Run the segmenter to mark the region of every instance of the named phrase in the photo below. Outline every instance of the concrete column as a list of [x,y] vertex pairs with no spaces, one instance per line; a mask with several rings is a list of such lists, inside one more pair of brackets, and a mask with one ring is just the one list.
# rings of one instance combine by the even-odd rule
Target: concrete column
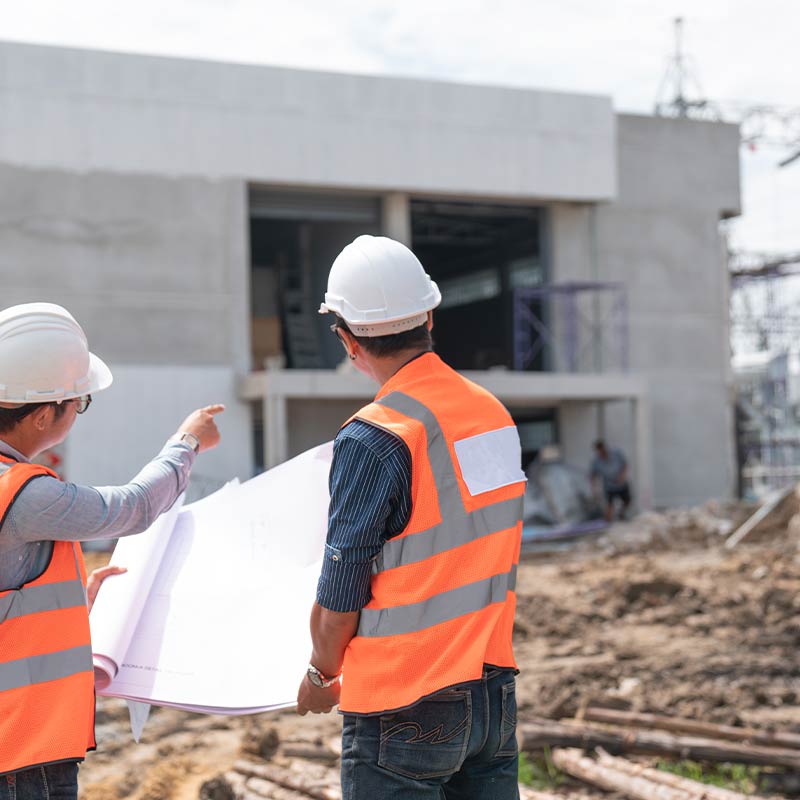
[[382,222],[381,227],[383,234],[404,244],[411,248],[411,225],[409,196],[405,193],[393,192],[384,195],[382,201]]
[[263,431],[264,463],[265,469],[269,469],[282,463],[288,459],[289,450],[288,443],[288,413],[286,396],[279,391],[275,391],[270,381],[270,364],[268,359],[267,366],[266,390],[262,399],[263,407]]
[[595,416],[592,402],[563,402],[558,406],[559,424],[559,444],[563,460],[567,463],[582,470],[588,471],[588,466],[592,458],[592,443],[596,437],[595,422]]
[[635,470],[633,474],[633,487],[639,510],[652,510],[654,492],[653,481],[653,466],[652,433],[649,396],[640,396],[634,400],[630,400],[634,419],[635,441]]

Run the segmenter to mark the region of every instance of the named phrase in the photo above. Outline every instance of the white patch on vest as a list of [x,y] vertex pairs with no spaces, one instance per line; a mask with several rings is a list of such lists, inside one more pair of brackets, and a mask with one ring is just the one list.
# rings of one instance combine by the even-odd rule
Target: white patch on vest
[[509,426],[454,442],[454,446],[463,479],[471,495],[476,495],[526,480],[526,476],[521,468],[521,446],[516,426]]

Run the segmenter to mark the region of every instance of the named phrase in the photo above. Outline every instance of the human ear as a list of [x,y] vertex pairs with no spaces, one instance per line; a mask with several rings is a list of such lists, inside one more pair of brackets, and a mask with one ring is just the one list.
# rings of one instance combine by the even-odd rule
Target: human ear
[[37,431],[42,432],[47,429],[52,422],[54,417],[55,411],[54,406],[47,404],[38,409],[30,415],[31,422]]

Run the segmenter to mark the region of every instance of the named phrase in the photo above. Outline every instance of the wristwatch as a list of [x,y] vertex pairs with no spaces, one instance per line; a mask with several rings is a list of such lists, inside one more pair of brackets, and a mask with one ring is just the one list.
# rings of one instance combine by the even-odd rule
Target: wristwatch
[[309,664],[307,671],[308,678],[313,684],[319,688],[327,688],[339,681],[340,675],[336,675],[330,678],[328,678],[321,673],[314,665]]
[[195,453],[199,453],[200,441],[193,433],[187,432],[179,432],[170,438],[170,442],[178,442],[187,444],[193,449]]

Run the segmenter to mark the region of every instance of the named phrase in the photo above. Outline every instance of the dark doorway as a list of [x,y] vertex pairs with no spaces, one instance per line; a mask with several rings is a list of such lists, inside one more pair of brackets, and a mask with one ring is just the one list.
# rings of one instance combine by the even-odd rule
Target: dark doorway
[[[444,299],[435,314],[434,336],[438,353],[456,369],[512,368],[514,361],[513,293],[515,289],[540,285],[545,282],[543,234],[543,212],[542,208],[478,203],[412,200],[411,215],[413,248],[426,270],[438,284]],[[543,370],[544,366],[540,357],[530,368]]]
[[324,296],[330,267],[341,250],[360,234],[379,234],[380,207],[378,198],[359,195],[329,195],[310,192],[281,192],[257,188],[250,188],[250,215],[252,335],[253,363],[255,369],[262,369],[265,359],[282,356],[289,368],[331,369],[341,362],[344,353],[336,337],[329,332],[330,318],[316,314]]

